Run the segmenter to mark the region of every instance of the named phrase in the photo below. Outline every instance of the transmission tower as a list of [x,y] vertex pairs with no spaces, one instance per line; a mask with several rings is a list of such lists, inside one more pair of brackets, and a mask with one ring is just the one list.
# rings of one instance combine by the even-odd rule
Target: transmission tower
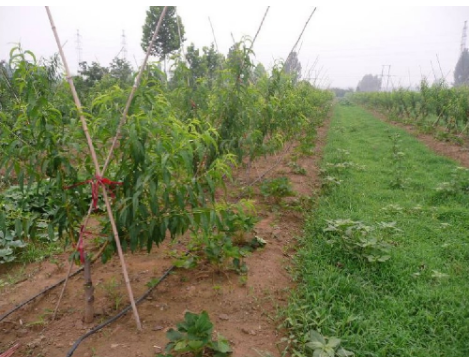
[[122,32],[122,42],[121,40],[122,48],[122,59],[125,60],[126,60],[127,53],[126,42],[126,37],[124,29]]
[[78,66],[82,61],[82,47],[81,36],[78,29],[77,28],[76,39],[76,48],[77,54]]
[[388,65],[388,71],[387,78],[386,91],[388,91],[389,84],[390,78],[391,65]]
[[467,32],[467,20],[466,22],[465,20],[462,34],[461,43],[460,52],[463,53],[463,52],[466,48]]
[[[381,78],[381,91],[387,91],[388,89],[390,77],[390,71],[391,65],[382,65],[382,70],[380,80]],[[387,80],[386,88],[384,88],[383,83],[385,75],[384,76],[385,67],[389,68],[388,69]]]

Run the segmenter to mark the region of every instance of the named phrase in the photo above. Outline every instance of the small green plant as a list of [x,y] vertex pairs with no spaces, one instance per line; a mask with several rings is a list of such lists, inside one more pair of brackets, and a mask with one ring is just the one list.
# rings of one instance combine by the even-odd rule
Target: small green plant
[[103,284],[102,287],[104,290],[107,298],[112,302],[114,310],[118,310],[120,305],[121,305],[123,298],[122,292],[120,291],[121,283],[119,282],[114,278],[113,277],[110,281]]
[[400,144],[399,146],[400,141],[400,134],[394,134],[390,136],[392,143],[392,152],[391,156],[392,168],[392,179],[390,183],[392,188],[401,189],[405,187],[407,180],[404,176],[404,166],[403,162],[405,157],[405,153],[401,151]]
[[29,245],[30,249],[34,249],[30,243],[52,243],[58,241],[58,233],[49,222],[56,212],[57,201],[57,197],[49,191],[46,187],[31,183],[30,187],[15,185],[11,186],[3,192],[0,198],[0,264],[12,262],[23,252],[23,257],[28,254],[26,249],[22,249]]
[[[252,242],[247,241],[246,234],[252,230],[258,219],[255,215],[255,210],[251,201],[242,200],[237,204],[230,207],[229,209],[221,210],[219,218],[220,222],[216,230],[209,230],[198,232],[194,232],[191,237],[190,248],[190,253],[179,257],[175,264],[177,267],[186,268],[192,268],[198,264],[199,260],[203,257],[219,271],[227,269],[233,269],[240,274],[247,272],[247,267],[244,262],[244,258],[247,253],[254,250],[252,246]],[[228,261],[232,265],[227,265]]]
[[26,243],[19,239],[15,236],[14,232],[8,230],[4,231],[0,231],[0,264],[12,262],[16,258],[15,254],[15,250],[26,247]]
[[224,270],[224,263],[231,258],[233,268],[239,273],[243,273],[247,271],[247,267],[244,261],[245,251],[239,247],[234,245],[232,239],[225,234],[221,233],[212,236],[207,239],[203,251],[209,262],[220,270]]
[[274,201],[278,204],[282,197],[291,196],[295,195],[292,189],[291,183],[287,177],[281,177],[263,181],[260,187],[260,191],[264,197],[273,197]]
[[221,212],[221,219],[223,223],[219,230],[225,233],[232,238],[235,243],[241,244],[245,242],[245,234],[253,229],[258,220],[253,203],[252,201],[242,200],[241,202],[229,209]]
[[48,309],[44,309],[43,313],[42,313],[38,316],[37,320],[32,321],[27,323],[26,324],[27,327],[43,327],[47,325],[51,318],[53,314],[53,310]]
[[350,161],[342,161],[344,162],[332,163],[327,163],[326,165],[328,169],[328,170],[333,171],[342,172],[347,170],[351,168],[361,171],[365,171],[365,167],[362,165],[358,165]]
[[321,187],[325,190],[327,191],[333,189],[331,188],[339,186],[341,185],[343,181],[333,176],[327,175],[329,176],[324,177],[321,183]]
[[247,285],[247,276],[245,275],[241,275],[239,278],[239,284],[244,287]]
[[252,198],[254,194],[254,188],[251,186],[246,186],[241,189],[241,197]]
[[185,312],[184,321],[177,324],[177,330],[171,329],[167,332],[167,337],[170,341],[165,348],[165,354],[158,354],[157,357],[165,357],[186,356],[201,357],[207,355],[218,357],[224,357],[229,355],[232,351],[227,340],[223,336],[219,335],[217,340],[212,339],[213,324],[210,320],[207,312],[203,311],[200,315],[189,312]]
[[308,341],[306,344],[307,348],[313,351],[313,357],[349,357],[354,356],[354,353],[346,350],[340,346],[341,340],[335,337],[325,337],[315,330],[311,330],[308,334]]
[[460,193],[469,193],[469,169],[462,167],[458,167],[451,172],[450,181],[440,183],[436,189],[441,195],[447,197],[456,195]]
[[361,222],[348,219],[338,219],[336,220],[328,220],[328,225],[323,231],[329,235],[331,239],[327,241],[330,245],[338,244],[343,248],[345,252],[361,259],[365,259],[371,263],[379,262],[380,263],[387,261],[392,257],[389,254],[392,246],[383,239],[379,234],[380,232],[393,231],[399,231],[395,226],[394,222],[388,223],[382,223],[375,227],[365,225]]
[[49,261],[55,265],[57,269],[58,272],[62,272],[64,267],[64,261],[61,260],[55,257],[51,257]]
[[288,164],[288,165],[292,170],[293,173],[300,175],[306,175],[307,173],[306,169],[300,165],[296,162],[293,161]]
[[150,281],[149,281],[144,285],[151,289],[152,288],[153,288],[159,284],[160,280],[159,278],[151,278]]

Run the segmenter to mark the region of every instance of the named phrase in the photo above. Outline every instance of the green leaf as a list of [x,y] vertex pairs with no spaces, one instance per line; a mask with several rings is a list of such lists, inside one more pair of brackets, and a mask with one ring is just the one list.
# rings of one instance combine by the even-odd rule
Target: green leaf
[[21,238],[23,234],[23,229],[21,220],[18,217],[15,221],[15,235],[17,238]]
[[203,341],[195,340],[190,340],[187,344],[188,347],[192,350],[199,350],[204,346],[204,342]]
[[313,357],[329,357],[327,353],[324,350],[320,349],[315,349],[313,353]]
[[392,257],[389,255],[383,255],[385,256],[380,256],[378,259],[379,262],[384,262],[390,259]]
[[321,349],[323,349],[325,346],[326,345],[318,341],[313,341],[315,342],[309,342],[305,344],[308,347],[314,350]]
[[185,352],[187,349],[187,342],[185,341],[180,341],[176,343],[174,347],[174,350],[178,352]]
[[166,337],[171,341],[177,341],[183,338],[184,336],[183,334],[173,329],[171,329],[166,333]]
[[54,226],[51,222],[48,226],[48,235],[51,242],[55,240],[54,237],[55,239],[54,230]]
[[341,347],[336,351],[336,355],[339,357],[351,357],[355,355],[353,352],[345,350],[345,349]]
[[335,337],[331,337],[328,342],[327,345],[328,346],[334,349],[338,347],[340,345],[341,341],[341,340]]
[[27,246],[27,244],[21,240],[15,240],[8,243],[9,248],[10,247],[17,248],[22,248]]
[[218,352],[224,353],[228,353],[232,352],[227,340],[222,337],[224,336],[219,335],[218,337],[218,341],[214,342],[212,349]]
[[315,330],[310,330],[308,334],[308,337],[310,342],[314,343],[316,342],[321,344],[322,345],[326,345],[326,342],[324,338],[320,333]]

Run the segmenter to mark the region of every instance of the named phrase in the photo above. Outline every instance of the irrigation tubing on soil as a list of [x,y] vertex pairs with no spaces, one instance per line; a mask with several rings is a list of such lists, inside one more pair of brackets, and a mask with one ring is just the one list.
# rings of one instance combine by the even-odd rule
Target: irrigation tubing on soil
[[[106,321],[95,327],[75,341],[75,342],[71,349],[67,353],[66,357],[71,357],[82,341],[118,319],[124,315],[131,310],[132,306],[128,305],[127,307]],[[151,287],[140,297],[134,302],[138,304],[148,297],[151,292],[164,280],[175,267],[176,266],[171,266],[161,277],[156,284]]]
[[[14,308],[0,316],[0,322],[4,320],[7,317],[22,307],[26,305],[34,300],[40,296],[44,294],[65,282],[66,278],[65,278],[50,286],[48,287],[29,299],[21,303]],[[85,269],[82,267],[70,275],[69,277],[73,277]]]

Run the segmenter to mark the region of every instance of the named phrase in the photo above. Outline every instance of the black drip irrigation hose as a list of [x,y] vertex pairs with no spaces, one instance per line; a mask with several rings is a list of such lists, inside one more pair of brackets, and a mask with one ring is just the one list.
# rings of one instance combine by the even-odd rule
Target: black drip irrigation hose
[[[131,310],[131,305],[128,305],[127,307],[106,321],[95,327],[90,330],[90,331],[83,335],[78,339],[76,341],[72,347],[67,353],[66,357],[71,357],[82,341],[118,319],[124,315]],[[161,277],[158,282],[148,289],[142,296],[138,298],[135,302],[137,304],[141,303],[144,299],[148,297],[151,292],[164,280],[175,267],[176,266],[171,266]]]
[[[44,294],[65,282],[67,278],[65,278],[50,286],[34,296],[27,300],[21,303],[14,308],[8,311],[2,315],[0,317],[0,322],[4,320],[7,317],[22,307],[26,305],[34,300],[40,296]],[[69,278],[73,277],[85,269],[82,267],[75,272],[71,274],[68,278]]]

